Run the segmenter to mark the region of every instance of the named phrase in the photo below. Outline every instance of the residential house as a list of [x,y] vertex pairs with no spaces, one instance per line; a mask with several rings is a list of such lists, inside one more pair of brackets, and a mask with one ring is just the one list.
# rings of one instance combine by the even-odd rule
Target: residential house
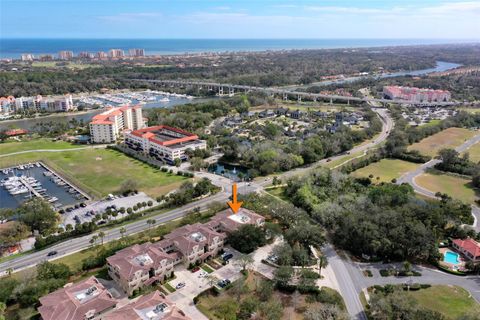
[[455,249],[461,253],[469,260],[473,262],[480,262],[480,243],[479,243],[473,239],[469,238],[465,239],[455,239],[452,241],[452,245]]

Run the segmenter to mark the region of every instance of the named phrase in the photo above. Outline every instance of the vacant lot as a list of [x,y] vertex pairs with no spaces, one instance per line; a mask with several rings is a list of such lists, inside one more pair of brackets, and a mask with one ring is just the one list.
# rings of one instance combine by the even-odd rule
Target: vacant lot
[[472,188],[471,184],[471,180],[462,178],[458,176],[449,175],[440,173],[430,172],[418,176],[415,180],[418,185],[433,192],[438,192],[445,193],[449,195],[454,198],[458,199],[464,202],[473,204],[475,200],[479,198],[480,194],[480,190],[476,190]]
[[394,179],[398,179],[402,175],[407,172],[415,170],[417,168],[418,164],[413,163],[401,160],[393,159],[382,159],[381,161],[371,164],[363,168],[357,170],[351,173],[352,176],[357,177],[368,177],[371,175],[373,176],[372,180],[374,183],[385,182],[390,182]]
[[457,286],[437,285],[429,288],[416,291],[410,291],[408,294],[414,297],[420,305],[431,310],[437,311],[441,313],[449,319],[458,319],[459,317],[467,312],[472,312],[476,310],[480,313],[480,308],[476,302],[465,289]]
[[480,161],[480,143],[476,143],[476,144],[469,148],[467,151],[469,153],[469,157],[471,161],[475,163],[479,163]]
[[438,151],[444,148],[456,148],[462,144],[471,137],[475,136],[478,132],[462,128],[449,128],[431,136],[424,139],[419,142],[409,146],[408,150],[417,150],[421,153],[433,157],[437,155]]
[[118,190],[123,182],[127,180],[137,181],[138,189],[145,192],[153,198],[177,188],[186,178],[162,172],[147,165],[139,161],[128,157],[122,153],[114,150],[106,149],[88,149],[86,150],[77,150],[57,152],[33,153],[28,153],[0,158],[0,168],[6,167],[39,160],[43,161],[53,169],[70,180],[88,193],[96,197],[101,197]]
[[29,150],[50,149],[58,150],[59,149],[67,149],[83,147],[82,145],[73,145],[69,143],[62,141],[53,141],[50,139],[45,139],[36,139],[19,142],[10,142],[0,143],[0,155],[3,155],[16,152]]

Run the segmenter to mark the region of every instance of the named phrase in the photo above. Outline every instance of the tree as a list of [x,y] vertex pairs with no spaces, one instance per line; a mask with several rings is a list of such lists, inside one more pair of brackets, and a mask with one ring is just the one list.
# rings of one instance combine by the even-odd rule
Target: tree
[[263,301],[267,301],[271,296],[273,292],[274,288],[273,284],[270,280],[262,279],[258,288],[257,292],[260,300]]
[[174,160],[174,164],[176,167],[180,167],[181,163],[182,163],[181,159],[177,158],[175,159]]
[[319,275],[321,275],[321,269],[326,267],[328,264],[328,260],[326,256],[322,254],[323,255],[319,256],[318,261]]
[[242,254],[243,255],[239,256],[235,262],[235,264],[241,267],[243,272],[245,272],[247,268],[253,265],[254,261],[253,259],[250,255]]
[[2,224],[2,228],[0,228],[0,247],[8,247],[14,245],[20,241],[28,236],[29,232],[28,226],[21,222],[13,221],[9,221],[9,222]]
[[280,267],[274,271],[274,280],[276,284],[279,288],[283,288],[288,286],[292,278],[294,271],[294,269],[290,266],[282,266]]
[[124,238],[125,234],[127,231],[125,227],[121,227],[119,231],[121,235],[121,238]]
[[127,194],[134,191],[138,189],[138,183],[134,180],[128,179],[121,184],[119,191],[119,193],[123,194]]
[[98,239],[98,235],[93,235],[90,240],[91,241],[89,241],[93,248],[94,245],[95,247],[96,242]]
[[66,265],[62,263],[54,264],[47,261],[42,263],[37,266],[37,280],[62,279],[67,280],[71,274],[70,268]]
[[104,241],[104,237],[107,235],[102,231],[101,230],[98,234],[98,238],[99,237],[101,241],[101,245],[103,245]]
[[149,228],[153,227],[154,224],[155,226],[156,220],[154,219],[148,219],[146,223],[147,223],[148,226],[149,224]]
[[309,308],[304,314],[304,319],[307,320],[348,320],[349,316],[336,305],[328,304],[322,304],[322,305]]
[[2,302],[0,302],[0,320],[5,320],[5,316],[6,304]]
[[258,227],[253,225],[248,224],[242,226],[238,229],[230,234],[227,239],[231,246],[235,249],[243,253],[251,253],[260,246],[265,245],[266,241],[265,237],[265,233],[262,229]]
[[40,198],[36,197],[32,199],[25,202],[17,209],[17,213],[19,220],[26,224],[26,225],[30,227],[31,231],[38,230],[42,234],[47,235],[53,231],[54,231],[57,224],[57,214],[51,207],[49,203]]
[[262,315],[264,319],[271,320],[275,320],[280,319],[283,313],[283,308],[282,304],[278,301],[277,300],[273,300],[271,301],[262,303],[259,307],[260,314]]

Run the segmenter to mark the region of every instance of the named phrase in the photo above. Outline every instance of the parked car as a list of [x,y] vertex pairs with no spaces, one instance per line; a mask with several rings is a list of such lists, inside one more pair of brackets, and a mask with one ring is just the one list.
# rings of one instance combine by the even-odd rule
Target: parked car
[[222,256],[223,261],[227,261],[231,259],[232,257],[233,259],[233,254],[231,253],[224,253]]
[[180,289],[184,287],[185,287],[185,283],[183,282],[181,282],[176,285],[176,289]]
[[191,269],[191,272],[194,273],[200,270],[200,267],[199,266],[195,266],[195,267]]
[[218,281],[217,285],[221,288],[224,288],[230,284],[232,282],[228,279],[225,279]]
[[81,207],[86,207],[86,204],[85,203],[81,203],[80,206]]
[[47,256],[53,256],[57,254],[59,252],[55,251],[51,251],[49,252],[48,252]]

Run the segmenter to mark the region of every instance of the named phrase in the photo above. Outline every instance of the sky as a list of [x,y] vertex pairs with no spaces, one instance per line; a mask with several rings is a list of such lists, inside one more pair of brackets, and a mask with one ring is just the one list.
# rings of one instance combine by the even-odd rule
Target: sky
[[366,38],[473,39],[480,39],[480,1],[436,0],[343,0],[322,1],[222,0],[42,0],[0,0],[0,38],[192,38],[203,39],[212,38],[231,39],[242,38],[246,39],[259,38],[316,38],[320,39],[337,38]]

